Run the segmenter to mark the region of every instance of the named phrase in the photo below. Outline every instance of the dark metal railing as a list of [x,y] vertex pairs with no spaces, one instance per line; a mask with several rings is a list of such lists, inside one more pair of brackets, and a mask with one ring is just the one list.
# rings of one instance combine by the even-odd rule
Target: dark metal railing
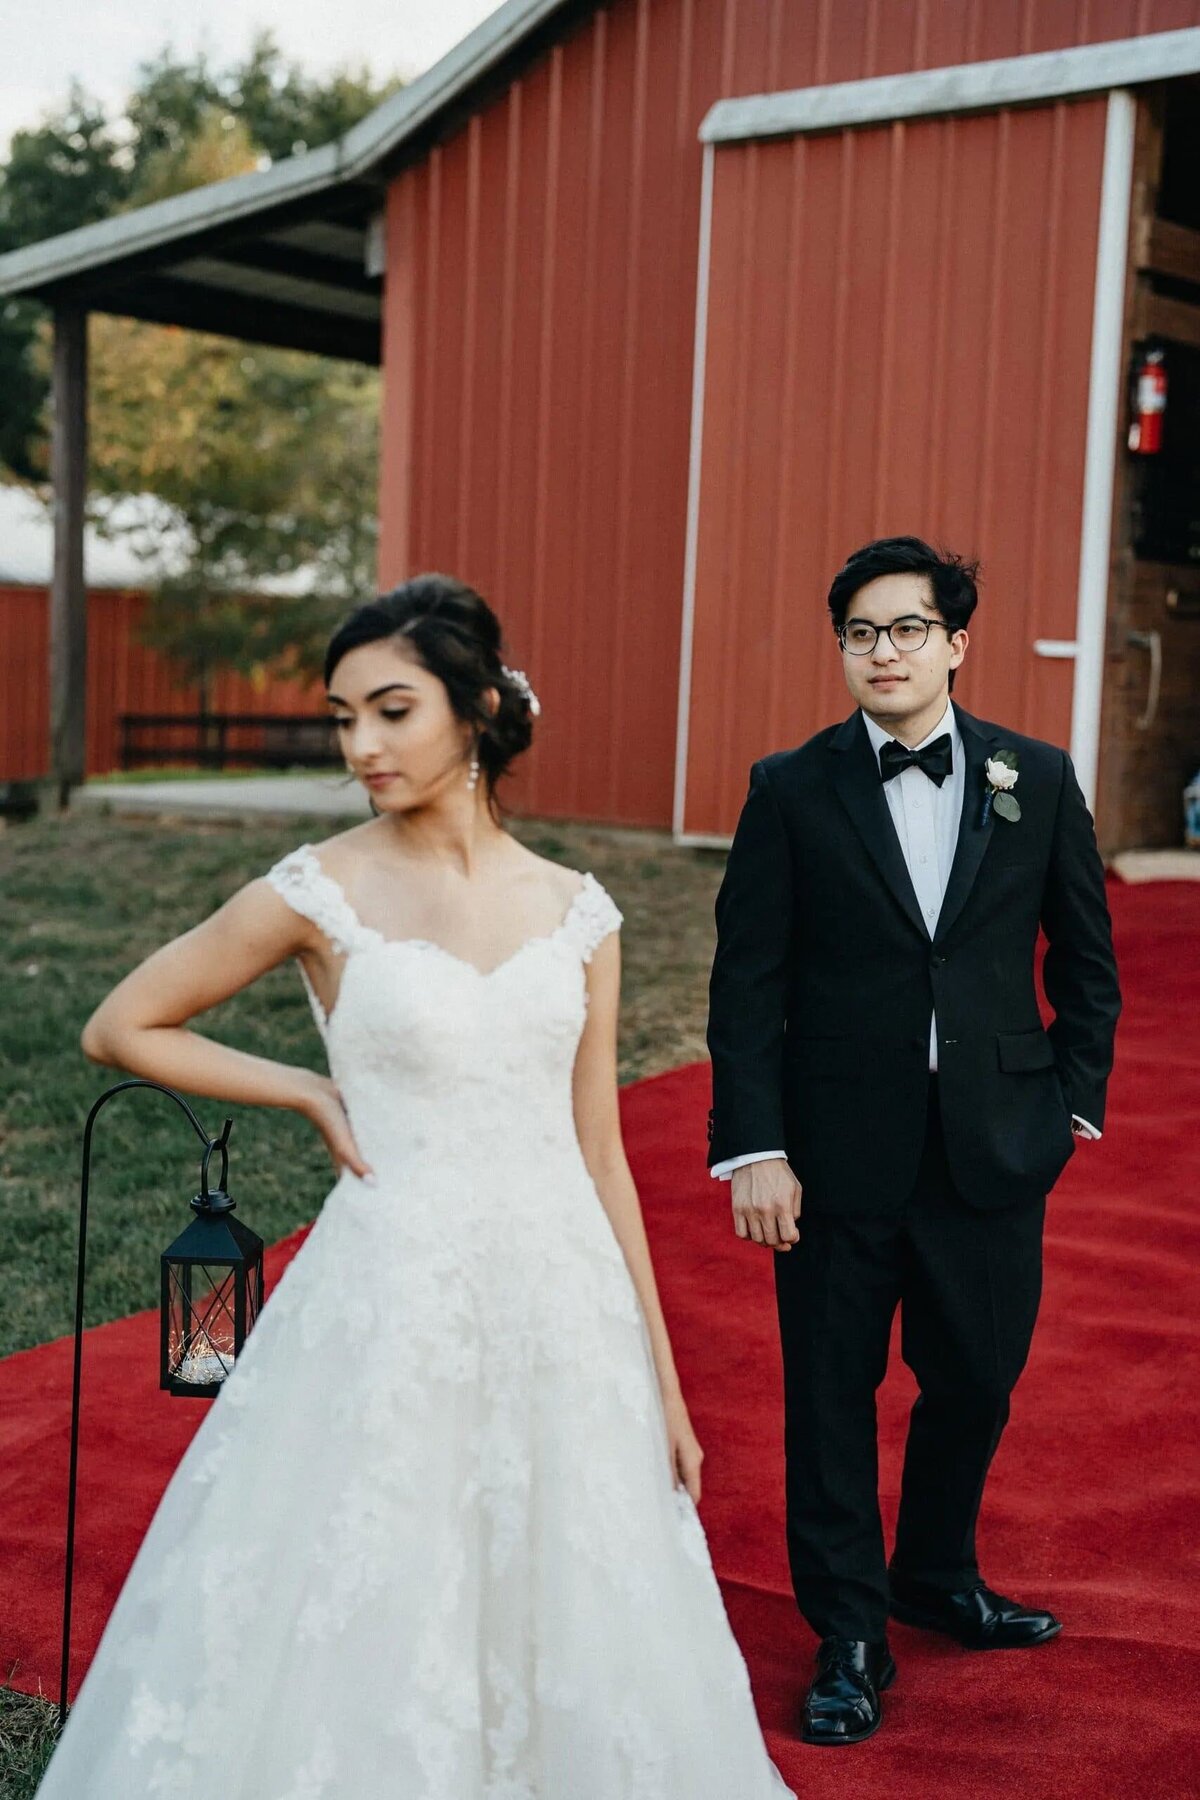
[[120,735],[119,756],[121,769],[159,762],[181,760],[220,770],[234,763],[263,767],[314,766],[340,767],[343,763],[329,719],[315,714],[197,713],[119,713]]

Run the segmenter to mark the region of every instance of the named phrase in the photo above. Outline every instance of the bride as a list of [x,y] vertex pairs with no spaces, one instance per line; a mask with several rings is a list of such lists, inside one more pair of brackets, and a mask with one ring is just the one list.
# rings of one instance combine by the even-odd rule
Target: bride
[[[785,1800],[791,1793],[768,1757],[697,1513],[702,1455],[680,1389],[619,1124],[616,1075],[620,913],[600,882],[535,856],[502,827],[493,790],[529,740],[538,703],[524,675],[503,665],[499,621],[473,589],[426,574],[357,609],[334,634],[324,662],[328,699],[347,766],[370,790],[376,816],[318,844],[303,843],[127,976],[89,1018],[81,1042],[88,1057],[202,1096],[299,1110],[322,1133],[339,1175],[177,1468],[133,1563],[39,1789],[39,1800],[202,1800],[741,1800]],[[186,1022],[294,955],[326,1048],[329,1076],[233,1050],[189,1029]]]

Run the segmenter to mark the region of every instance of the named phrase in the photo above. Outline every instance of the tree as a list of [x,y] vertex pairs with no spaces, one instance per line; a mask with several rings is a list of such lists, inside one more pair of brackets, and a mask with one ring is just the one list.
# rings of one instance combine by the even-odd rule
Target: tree
[[[311,673],[332,624],[350,601],[374,586],[378,376],[364,367],[96,314],[90,325],[91,489],[95,524],[147,551],[164,506],[170,509],[187,547],[187,559],[160,579],[142,634],[203,688],[218,665],[258,676],[271,666]],[[72,93],[71,112],[26,135],[0,182],[0,219],[11,219],[11,237],[52,231],[129,205],[139,205],[259,166],[271,156],[345,130],[386,92],[363,71],[310,83],[264,35],[241,67],[215,74],[203,59],[182,63],[165,54],[143,67],[120,129]],[[49,329],[43,317],[22,347],[25,317],[15,319],[9,339],[0,315],[0,377],[8,366],[21,407],[44,407],[50,360]],[[13,420],[2,453],[15,474],[45,476],[45,444],[25,414]],[[95,502],[141,496],[146,519],[131,523],[128,505],[115,520]]]
[[[130,172],[120,164],[120,144],[104,112],[74,85],[64,109],[42,127],[13,134],[7,164],[0,175],[0,254],[108,216],[126,203],[130,190]],[[0,301],[0,462],[21,479],[32,480],[44,471],[46,455],[42,422],[47,383],[32,354],[42,309],[29,301]]]
[[351,602],[374,587],[378,382],[376,371],[296,352],[254,348],[205,334],[98,315],[91,323],[92,495],[97,499],[144,495],[147,513],[140,523],[125,507],[121,531],[146,558],[157,555],[156,528],[164,503],[182,528],[187,561],[158,579],[154,606],[146,614],[144,636],[203,687],[210,671],[223,666],[257,677],[267,670],[312,674],[332,625]]
[[[167,50],[143,65],[123,111],[112,116],[74,84],[66,103],[40,126],[15,133],[0,175],[0,254],[218,177],[195,148],[198,141],[240,126],[252,166],[324,143],[345,132],[399,85],[395,78],[379,82],[364,68],[337,72],[324,80],[308,79],[298,65],[286,61],[270,33],[259,34],[244,62],[215,72],[204,57],[180,60]],[[34,347],[44,310],[30,302],[0,303],[0,465],[25,481],[44,475],[47,462],[45,427],[47,375]]]

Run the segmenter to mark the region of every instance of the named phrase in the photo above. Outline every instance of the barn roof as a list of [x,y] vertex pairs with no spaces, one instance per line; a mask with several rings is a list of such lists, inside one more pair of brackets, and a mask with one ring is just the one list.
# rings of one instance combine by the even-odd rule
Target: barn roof
[[535,57],[563,14],[591,10],[569,0],[507,0],[435,65],[379,106],[341,139],[254,172],[223,180],[39,242],[0,257],[0,296],[19,295],[337,355],[373,364],[380,360],[382,210],[388,179],[406,154],[420,153],[491,82],[506,80],[516,65]]
[[[0,297],[18,295],[378,363],[381,359],[383,209],[387,185],[397,168],[458,127],[465,115],[594,8],[597,0],[507,0],[434,66],[379,106],[341,139],[258,171],[226,179],[0,256]],[[1066,95],[1193,72],[1200,68],[1200,30],[1193,28],[988,62],[717,101],[702,124],[701,138],[713,143]]]

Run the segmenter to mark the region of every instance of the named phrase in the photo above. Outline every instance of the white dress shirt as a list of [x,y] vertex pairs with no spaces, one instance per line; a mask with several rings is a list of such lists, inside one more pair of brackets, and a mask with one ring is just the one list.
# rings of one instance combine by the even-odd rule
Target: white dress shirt
[[[910,765],[883,783],[884,794],[930,938],[935,932],[957,844],[964,789],[966,758],[952,701],[948,700],[941,720],[914,749],[921,749],[948,731],[951,737],[952,771],[939,786],[918,765]],[[709,1173],[715,1178],[728,1180],[735,1168],[755,1161],[783,1158],[781,1149],[749,1153],[714,1164]],[[891,735],[863,712],[864,724],[876,757]],[[938,1066],[936,1017],[931,1014],[929,1038],[929,1070],[935,1072]],[[1098,1139],[1101,1134],[1094,1126],[1072,1115],[1079,1135]]]

